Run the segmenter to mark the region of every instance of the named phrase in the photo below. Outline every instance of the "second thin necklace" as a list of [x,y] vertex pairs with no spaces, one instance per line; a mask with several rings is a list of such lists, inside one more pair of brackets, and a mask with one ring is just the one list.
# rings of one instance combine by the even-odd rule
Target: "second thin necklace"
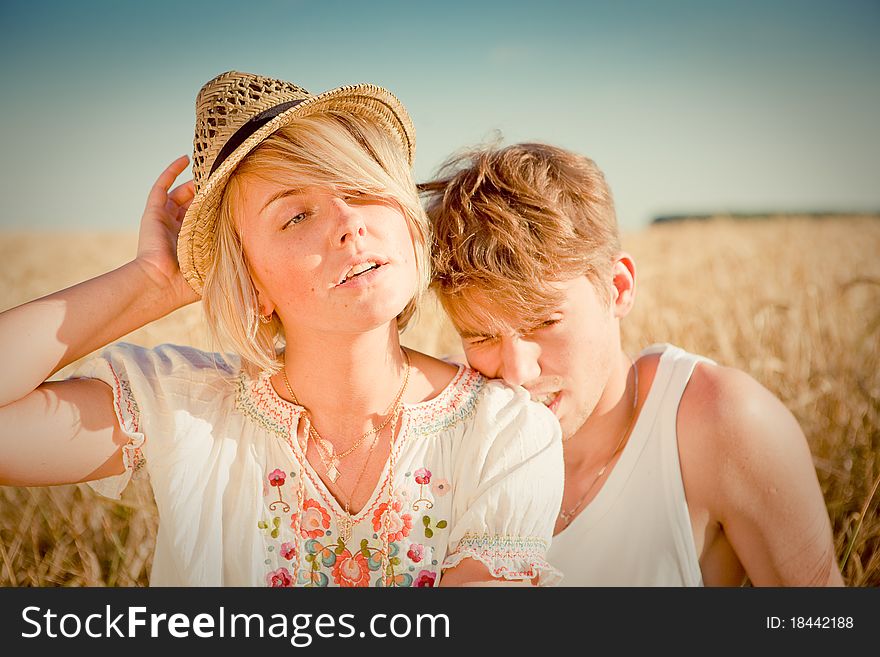
[[[308,423],[309,438],[314,439],[319,457],[324,465],[327,476],[334,485],[341,475],[339,468],[340,461],[355,452],[364,442],[370,436],[378,433],[388,425],[400,408],[403,396],[407,387],[411,366],[410,358],[406,349],[401,348],[405,361],[405,366],[403,382],[395,398],[385,413],[386,417],[379,425],[370,429],[360,437],[347,449],[337,454],[332,442],[322,437],[315,427],[313,422]],[[298,400],[289,381],[284,365],[282,371],[283,380],[293,403],[302,406]]]

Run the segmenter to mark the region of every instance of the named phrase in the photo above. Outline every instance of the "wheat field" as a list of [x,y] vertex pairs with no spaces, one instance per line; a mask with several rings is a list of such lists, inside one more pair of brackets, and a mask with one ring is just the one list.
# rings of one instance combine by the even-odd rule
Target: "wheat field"
[[[654,342],[670,342],[747,372],[779,396],[797,418],[807,436],[833,528],[836,550],[848,586],[880,586],[880,370],[880,220],[876,217],[788,217],[746,221],[722,218],[658,225],[623,236],[623,243],[637,263],[638,293],[635,309],[623,322],[624,344],[631,354]],[[147,480],[131,484],[120,503],[102,498],[83,485],[35,489],[0,488],[0,586],[140,586],[147,585],[157,525],[156,510]],[[0,233],[0,309],[8,308],[116,267],[134,255],[136,236],[127,234],[23,234]],[[124,339],[151,347],[167,341],[210,348],[198,305],[190,306],[131,334]],[[458,351],[461,347],[434,300],[429,299],[402,340],[409,346],[438,356]]]

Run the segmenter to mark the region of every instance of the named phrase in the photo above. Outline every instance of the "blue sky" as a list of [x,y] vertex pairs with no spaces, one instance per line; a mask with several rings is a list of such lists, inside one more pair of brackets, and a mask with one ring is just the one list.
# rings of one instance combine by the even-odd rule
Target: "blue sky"
[[194,97],[202,83],[224,70],[237,69],[293,80],[316,93],[346,83],[370,81],[387,87],[399,96],[413,116],[418,136],[415,177],[425,180],[452,151],[502,134],[505,142],[539,139],[592,156],[605,171],[614,192],[622,228],[632,230],[662,213],[779,210],[880,210],[880,2],[701,1],[538,2],[222,2],[83,2],[4,2],[0,11],[0,142],[0,228],[136,229],[150,183],[171,159],[191,149]]

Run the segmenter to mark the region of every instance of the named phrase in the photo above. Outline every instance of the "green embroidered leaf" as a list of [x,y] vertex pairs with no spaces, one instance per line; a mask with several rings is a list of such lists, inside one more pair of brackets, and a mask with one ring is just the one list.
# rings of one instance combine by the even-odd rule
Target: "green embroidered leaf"
[[280,517],[277,517],[277,516],[273,518],[273,524],[276,528],[279,527],[281,522]]
[[279,530],[276,528],[271,531],[270,534],[272,538],[278,538],[279,534]]
[[398,557],[394,557],[389,560],[390,565],[396,566],[400,565],[400,560]]
[[361,554],[367,559],[371,558],[370,557],[370,552],[368,548],[364,545],[361,549]]
[[334,550],[335,554],[337,555],[341,555],[345,552],[345,547],[342,545],[338,545]]
[[443,520],[437,522],[436,527],[439,529],[443,529],[447,527],[447,521]]
[[264,520],[260,520],[257,524],[259,529],[267,529],[268,525]]
[[367,547],[368,545],[368,540],[363,538],[360,544],[361,549],[363,549]]
[[426,515],[424,515],[422,519],[423,524],[426,528],[430,523],[430,517]]
[[433,533],[432,529],[426,527],[424,531],[426,537],[430,539],[431,538],[433,537]]
[[305,558],[308,563],[312,563],[314,561],[315,555],[313,554],[307,554]]

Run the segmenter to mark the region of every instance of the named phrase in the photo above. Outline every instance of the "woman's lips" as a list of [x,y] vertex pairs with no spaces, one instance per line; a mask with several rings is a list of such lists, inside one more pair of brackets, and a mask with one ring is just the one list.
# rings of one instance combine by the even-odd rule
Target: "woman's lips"
[[369,284],[372,281],[386,269],[387,265],[382,264],[364,272],[347,279],[343,282],[339,283],[334,287],[338,288],[353,288],[362,287]]

